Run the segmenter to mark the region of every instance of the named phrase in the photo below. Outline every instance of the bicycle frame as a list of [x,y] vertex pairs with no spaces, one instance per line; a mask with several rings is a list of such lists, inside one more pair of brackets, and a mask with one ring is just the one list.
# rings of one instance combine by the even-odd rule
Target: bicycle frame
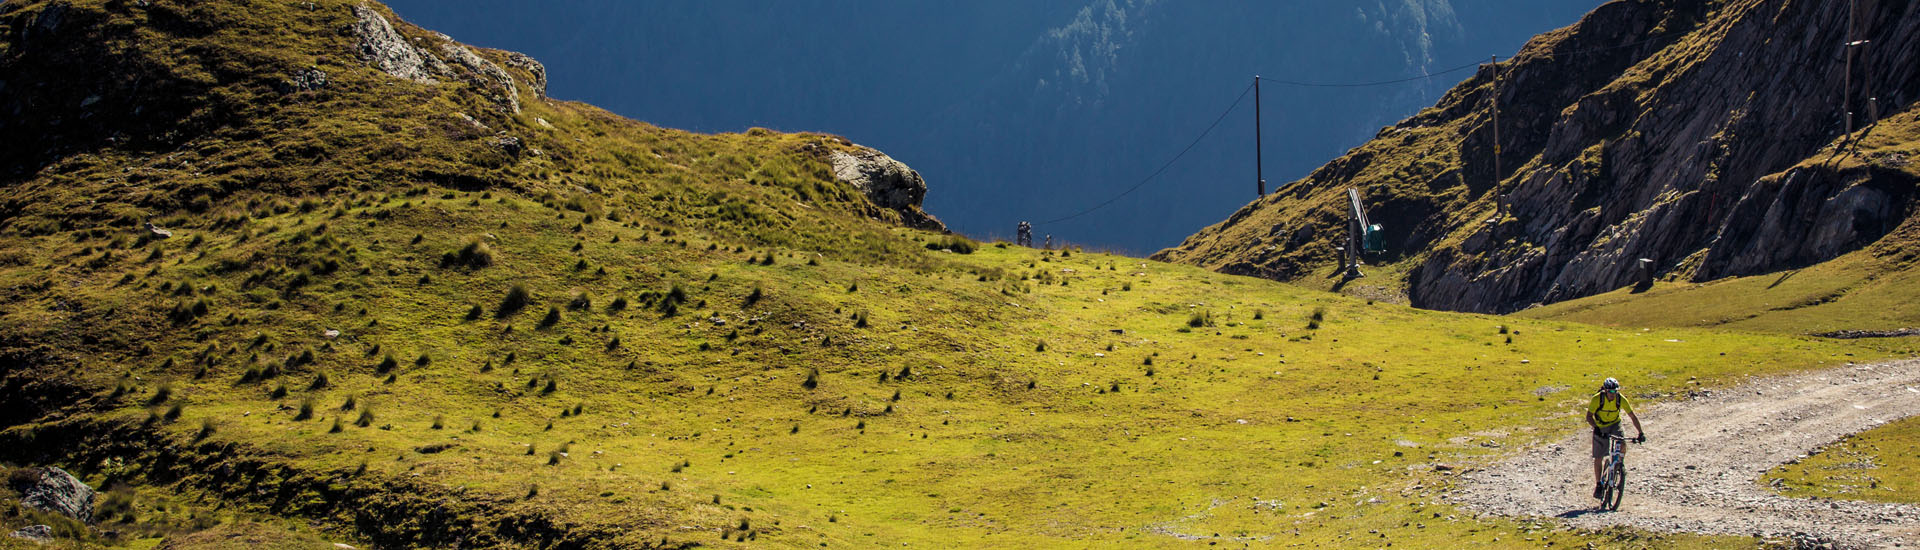
[[1621,436],[1608,435],[1609,445],[1609,451],[1604,464],[1601,480],[1602,489],[1601,500],[1601,510],[1617,510],[1624,495],[1624,448],[1629,440]]

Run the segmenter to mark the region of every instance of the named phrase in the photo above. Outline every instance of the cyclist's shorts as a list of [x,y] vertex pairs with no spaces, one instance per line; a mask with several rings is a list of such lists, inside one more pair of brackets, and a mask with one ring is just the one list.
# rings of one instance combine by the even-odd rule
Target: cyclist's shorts
[[1605,436],[1609,435],[1616,436],[1623,436],[1622,424],[1616,423],[1613,425],[1601,428],[1598,434],[1592,436],[1592,457],[1599,458],[1607,456],[1609,448],[1607,440]]

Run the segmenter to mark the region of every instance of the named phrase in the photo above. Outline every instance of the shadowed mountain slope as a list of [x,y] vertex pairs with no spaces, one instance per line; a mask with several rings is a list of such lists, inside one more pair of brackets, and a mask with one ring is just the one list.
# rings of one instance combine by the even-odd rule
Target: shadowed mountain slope
[[[1417,307],[1499,313],[1601,293],[1636,283],[1642,257],[1658,280],[1703,281],[1810,266],[1873,244],[1899,258],[1912,256],[1908,241],[1882,239],[1910,222],[1919,169],[1913,162],[1920,87],[1920,7],[1908,2],[1862,1],[1851,15],[1847,3],[1796,0],[1662,1],[1620,0],[1603,5],[1574,25],[1536,37],[1512,60],[1499,63],[1497,148],[1491,107],[1495,67],[1486,67],[1431,108],[1394,126],[1280,192],[1257,201],[1155,257],[1219,270],[1402,297]],[[1369,279],[1349,283],[1332,278],[1344,225],[1346,188],[1360,189],[1376,222],[1386,225],[1386,251]],[[1504,218],[1494,219],[1496,193],[1511,205]],[[1854,110],[1854,133],[1845,133],[1847,108]],[[1849,62],[1844,42],[1862,40]]]

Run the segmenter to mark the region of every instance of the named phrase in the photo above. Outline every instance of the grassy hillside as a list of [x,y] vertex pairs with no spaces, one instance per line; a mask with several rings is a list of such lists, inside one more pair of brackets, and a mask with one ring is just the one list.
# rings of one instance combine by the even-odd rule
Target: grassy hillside
[[[854,263],[786,249],[714,249],[713,233],[598,222],[574,231],[586,215],[516,197],[457,192],[332,205],[251,219],[232,230],[180,235],[93,269],[87,244],[62,235],[8,243],[32,257],[3,275],[11,288],[51,278],[81,283],[21,296],[4,311],[16,339],[82,352],[73,364],[32,373],[95,389],[86,412],[13,431],[84,430],[87,423],[122,424],[184,445],[188,456],[238,444],[293,477],[399,480],[496,504],[453,520],[484,526],[535,513],[618,543],[719,542],[722,535],[783,546],[915,543],[1053,544],[1068,540],[1178,544],[1170,534],[1293,537],[1326,543],[1371,528],[1405,544],[1491,536],[1512,525],[1432,518],[1453,513],[1432,495],[1448,478],[1432,470],[1572,428],[1571,412],[1597,377],[1620,376],[1649,397],[1754,374],[1881,356],[1885,352],[1789,338],[1685,330],[1617,331],[1570,324],[1427,312],[1128,258],[985,246],[965,255],[907,245],[949,238],[903,230],[876,235],[903,250],[885,262]],[[341,269],[283,288],[277,260],[222,271],[256,254],[278,259],[323,246],[340,252]],[[311,488],[251,505],[265,512],[353,519],[356,511],[326,507],[327,491]],[[398,524],[359,534],[381,542],[425,544],[438,539],[421,525]],[[221,495],[243,481],[197,472],[155,475]],[[444,255],[483,238],[490,262],[444,265]],[[115,452],[69,449],[87,460],[58,461],[81,470]],[[517,284],[531,297],[516,313],[500,308]],[[120,475],[137,483],[156,466],[133,463]],[[478,539],[537,546],[504,534]]]
[[[1438,497],[1461,467],[1579,427],[1573,412],[1598,378],[1620,376],[1639,397],[1658,400],[1743,377],[1914,353],[1904,342],[1859,343],[1682,328],[1634,329],[1429,311],[1135,258],[989,244],[893,225],[900,218],[833,177],[821,156],[854,147],[835,136],[762,132],[705,136],[652,127],[522,90],[517,114],[471,82],[409,83],[359,63],[339,29],[353,18],[349,2],[236,5],[162,2],[8,3],[0,36],[26,36],[56,4],[69,11],[53,29],[165,63],[154,75],[202,75],[203,95],[178,98],[183,106],[232,104],[201,131],[127,143],[83,128],[59,135],[48,157],[12,156],[0,232],[0,460],[62,466],[101,488],[123,487],[123,506],[93,530],[72,529],[90,546],[133,547],[344,541],[388,547],[602,547],[1185,546],[1239,542],[1343,546],[1526,543],[1721,547],[1754,541],[1557,530],[1549,523],[1464,516]],[[11,94],[96,78],[93,67],[66,81],[35,71],[34,38],[0,51]],[[286,94],[258,81],[310,63],[326,69],[329,87]],[[8,499],[0,529],[42,521]],[[499,137],[520,137],[527,150],[508,155]],[[64,110],[35,120],[94,120]],[[400,24],[421,43],[440,39]]]

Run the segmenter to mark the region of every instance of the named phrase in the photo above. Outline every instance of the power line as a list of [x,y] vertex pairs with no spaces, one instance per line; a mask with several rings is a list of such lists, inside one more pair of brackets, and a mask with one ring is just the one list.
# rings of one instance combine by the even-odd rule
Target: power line
[[1317,82],[1309,82],[1279,79],[1269,79],[1270,81],[1278,83],[1304,87],[1368,87],[1394,84],[1426,79],[1478,66],[1482,63],[1476,61],[1470,64],[1462,65],[1435,72],[1400,79],[1366,82],[1345,82],[1339,83]]
[[[1279,79],[1265,79],[1272,82],[1303,87],[1334,87],[1338,88],[1355,87],[1369,87],[1396,84],[1432,78],[1482,65],[1483,63],[1479,61],[1419,75],[1396,79],[1375,81],[1347,82],[1313,82]],[[1636,46],[1684,34],[1691,33],[1694,29],[1675,31],[1624,44],[1592,48],[1567,52],[1548,52],[1547,56],[1557,56],[1574,55],[1607,51]]]
[[1245,98],[1254,87],[1250,83],[1239,95],[1234,102],[1230,105],[1190,143],[1177,154],[1157,169],[1124,191],[1100,203],[1079,212],[1069,215],[1037,223],[1033,225],[1045,225],[1070,220],[1090,213],[1109,205],[1145,185],[1160,175],[1191,150],[1228,116]]
[[[1098,204],[1073,214],[1033,224],[1037,226],[1056,223],[1080,217],[1105,207],[1130,194],[1155,179],[1191,150],[1234,110],[1256,86],[1250,84],[1218,118],[1177,154],[1157,169],[1130,187]],[[1389,80],[1354,82],[1313,82],[1279,79],[1266,79],[1272,82],[1303,87],[1357,88],[1389,85],[1428,79],[1483,65],[1478,61],[1415,76]],[[1670,32],[1623,44],[1564,52],[1548,52],[1547,56],[1568,56],[1627,48],[1691,33],[1698,29],[1688,29]]]

